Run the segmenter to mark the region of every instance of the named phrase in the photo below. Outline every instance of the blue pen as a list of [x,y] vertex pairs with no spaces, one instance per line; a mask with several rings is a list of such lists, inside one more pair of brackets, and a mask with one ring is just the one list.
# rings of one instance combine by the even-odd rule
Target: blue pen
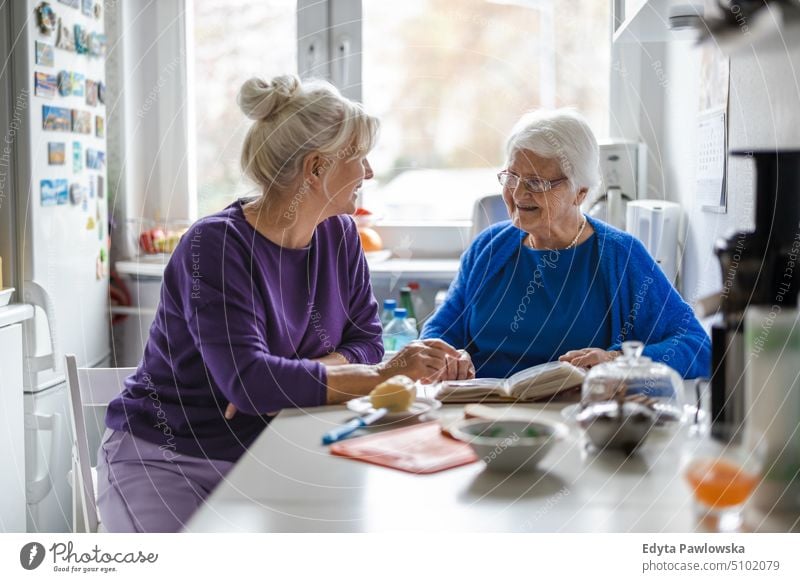
[[331,430],[325,433],[322,438],[322,444],[328,445],[336,442],[348,436],[360,428],[367,426],[380,419],[388,413],[388,408],[381,408],[364,416],[358,417],[353,419],[339,427]]

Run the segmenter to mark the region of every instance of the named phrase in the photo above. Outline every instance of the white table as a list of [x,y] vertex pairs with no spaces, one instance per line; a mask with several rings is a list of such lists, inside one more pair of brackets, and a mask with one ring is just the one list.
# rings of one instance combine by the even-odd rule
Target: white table
[[[282,411],[186,526],[189,532],[249,531],[270,532],[459,531],[497,532],[681,532],[705,530],[693,515],[690,492],[678,472],[679,447],[646,447],[630,459],[615,453],[587,453],[578,434],[572,430],[568,439],[553,449],[538,472],[510,475],[489,472],[482,461],[431,475],[415,475],[331,455],[320,442],[323,432],[353,416],[344,406]],[[746,517],[750,528],[766,531],[798,530],[797,516],[763,516],[751,510]],[[546,418],[560,421],[560,404],[544,406],[528,405]],[[460,415],[461,407],[444,407],[445,415]]]

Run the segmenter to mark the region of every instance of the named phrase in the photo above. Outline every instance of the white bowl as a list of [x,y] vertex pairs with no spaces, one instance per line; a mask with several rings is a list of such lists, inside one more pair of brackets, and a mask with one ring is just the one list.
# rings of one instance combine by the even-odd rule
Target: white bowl
[[8,305],[14,293],[15,288],[11,287],[0,289],[0,307]]
[[533,470],[546,456],[555,443],[566,437],[568,430],[563,424],[538,421],[499,420],[495,421],[475,419],[459,421],[450,427],[449,432],[455,438],[471,445],[474,450],[482,459],[490,470],[509,472]]

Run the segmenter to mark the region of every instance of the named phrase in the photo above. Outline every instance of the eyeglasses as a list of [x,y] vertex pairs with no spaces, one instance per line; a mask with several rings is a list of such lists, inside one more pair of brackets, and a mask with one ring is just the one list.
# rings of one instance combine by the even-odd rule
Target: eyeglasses
[[543,193],[551,190],[558,185],[568,180],[567,176],[551,180],[535,178],[523,178],[509,171],[500,171],[497,175],[498,180],[501,185],[510,189],[516,189],[521,181],[527,190],[537,193]]

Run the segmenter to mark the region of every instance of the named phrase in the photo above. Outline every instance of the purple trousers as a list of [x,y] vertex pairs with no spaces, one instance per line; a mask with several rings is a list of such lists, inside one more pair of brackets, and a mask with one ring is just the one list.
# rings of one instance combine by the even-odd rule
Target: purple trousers
[[176,532],[181,530],[194,512],[235,463],[227,461],[199,458],[176,453],[122,431],[115,431],[108,429],[104,436],[98,452],[98,509],[103,526],[110,532]]

